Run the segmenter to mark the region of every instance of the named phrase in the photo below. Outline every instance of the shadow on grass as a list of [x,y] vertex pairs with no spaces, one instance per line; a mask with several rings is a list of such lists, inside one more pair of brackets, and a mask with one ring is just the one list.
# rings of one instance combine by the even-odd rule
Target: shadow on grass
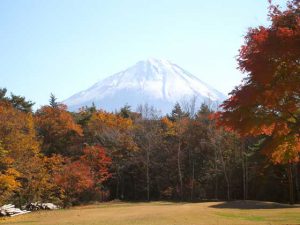
[[239,201],[235,201],[221,202],[211,206],[209,207],[215,208],[226,209],[224,208],[233,209],[273,209],[292,208],[300,208],[300,206],[298,205],[293,205],[277,203],[273,202],[255,201],[247,200],[245,201],[241,200],[237,200]]

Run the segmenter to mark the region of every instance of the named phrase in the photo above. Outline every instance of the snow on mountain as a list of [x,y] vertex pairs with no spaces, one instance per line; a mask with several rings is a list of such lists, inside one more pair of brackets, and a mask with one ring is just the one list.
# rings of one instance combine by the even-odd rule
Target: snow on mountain
[[121,108],[126,104],[130,105],[134,111],[140,104],[146,104],[153,106],[158,109],[163,113],[169,113],[176,102],[190,101],[192,98],[196,98],[196,105],[198,106],[203,102],[221,103],[226,98],[225,95],[203,82],[198,78],[170,61],[150,58],[146,60],[137,62],[134,66],[111,76],[95,84],[91,87],[72,96],[63,102],[71,111],[75,111],[84,106],[90,106],[94,103],[97,108],[101,108],[109,111],[113,111]]

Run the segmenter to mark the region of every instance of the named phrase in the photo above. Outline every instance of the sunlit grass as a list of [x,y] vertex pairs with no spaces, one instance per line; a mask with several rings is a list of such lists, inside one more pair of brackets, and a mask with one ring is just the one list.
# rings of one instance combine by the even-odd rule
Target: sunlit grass
[[245,203],[252,209],[244,209],[245,204],[241,204],[239,209],[239,203],[206,202],[208,203],[180,203],[162,202],[140,203],[129,203],[116,202],[82,206],[53,211],[48,211],[36,212],[12,218],[0,219],[0,225],[16,224],[21,225],[88,225],[161,225],[197,225],[195,224],[206,225],[223,224],[227,225],[236,224],[240,225],[249,224],[300,224],[300,208],[287,208],[279,206],[272,208],[265,208],[256,202]]

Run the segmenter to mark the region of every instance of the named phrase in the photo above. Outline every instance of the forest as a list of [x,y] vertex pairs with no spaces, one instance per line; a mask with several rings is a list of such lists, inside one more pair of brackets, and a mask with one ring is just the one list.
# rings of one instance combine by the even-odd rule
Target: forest
[[[1,193],[1,203],[12,201],[17,204],[39,201],[43,202],[50,201],[65,206],[87,202],[117,199],[129,201],[162,200],[187,201],[199,201],[216,199],[252,199],[282,201],[288,201],[288,180],[284,166],[270,164],[268,158],[259,152],[259,144],[262,139],[252,137],[242,138],[235,133],[216,126],[216,113],[205,104],[195,113],[183,110],[179,104],[175,105],[171,114],[160,118],[155,109],[146,105],[139,107],[139,112],[132,112],[129,106],[124,106],[119,112],[113,113],[98,110],[94,107],[86,107],[75,113],[68,112],[65,106],[58,103],[52,94],[49,105],[44,106],[32,113],[32,103],[19,96],[13,95],[5,97],[6,90],[2,88],[0,105],[1,169],[0,183]],[[293,164],[293,172],[297,175],[297,164]]]
[[50,96],[49,104],[33,110],[34,103],[22,96],[8,93],[4,87],[0,91],[0,204],[11,203],[21,205],[31,202],[52,202],[66,207],[84,203],[117,199],[127,201],[152,201],[156,200],[185,201],[231,200],[240,199],[262,200],[294,203],[300,200],[299,166],[300,80],[300,0],[288,2],[287,9],[282,11],[276,6],[270,5],[270,26],[249,29],[238,56],[239,69],[247,76],[230,94],[230,98],[221,104],[218,110],[207,103],[196,109],[193,101],[182,104],[177,103],[169,114],[162,116],[158,110],[148,105],[141,105],[134,111],[127,105],[115,112],[107,112],[94,106],[82,108],[76,112],[69,112],[66,106],[58,102],[54,95]]

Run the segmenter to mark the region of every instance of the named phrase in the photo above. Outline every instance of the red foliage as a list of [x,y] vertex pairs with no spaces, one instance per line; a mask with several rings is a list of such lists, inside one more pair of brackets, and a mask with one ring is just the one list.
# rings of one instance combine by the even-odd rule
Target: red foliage
[[55,180],[56,183],[67,193],[78,194],[94,186],[94,182],[92,178],[91,168],[87,165],[84,163],[80,161],[76,161],[66,165],[60,173],[56,175]]
[[109,178],[111,177],[111,173],[109,171],[109,165],[110,167],[112,161],[110,157],[107,156],[104,148],[100,146],[89,146],[84,149],[84,154],[81,158],[82,163],[83,162],[91,168],[91,170],[95,183],[101,183],[105,181]]
[[57,185],[61,187],[67,195],[72,196],[78,195],[84,191],[89,190],[99,190],[102,183],[111,177],[111,173],[109,171],[109,167],[111,164],[111,158],[106,155],[104,148],[97,146],[89,146],[84,149],[84,154],[77,160],[66,164],[61,171],[57,173],[55,177],[55,181]]
[[[300,145],[294,135],[299,133],[297,124],[299,124],[300,113],[298,109],[300,104],[300,68],[299,64],[300,52],[300,27],[299,0],[288,2],[288,6],[285,11],[281,11],[278,6],[271,5],[270,10],[270,19],[273,23],[268,27],[260,27],[249,30],[245,38],[245,43],[241,48],[238,59],[239,68],[248,75],[243,84],[231,92],[231,97],[222,104],[223,109],[218,118],[219,124],[237,131],[242,135],[263,135],[271,137],[267,139],[270,143],[264,145],[268,150],[268,154],[274,161],[284,163],[293,160],[298,161],[297,154],[287,153],[291,151],[298,152],[300,149],[294,146]],[[279,156],[281,151],[282,157]]]

